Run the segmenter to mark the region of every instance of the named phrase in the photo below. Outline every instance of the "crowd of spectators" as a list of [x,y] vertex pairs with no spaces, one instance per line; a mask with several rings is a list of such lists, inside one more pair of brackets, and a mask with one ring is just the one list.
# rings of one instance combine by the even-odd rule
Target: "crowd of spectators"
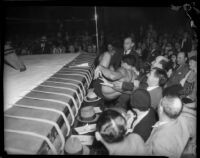
[[[195,156],[196,152],[196,117],[197,95],[197,39],[193,32],[189,30],[181,30],[174,33],[158,33],[153,25],[149,25],[146,32],[141,28],[136,38],[133,33],[124,38],[123,49],[117,46],[117,40],[112,40],[107,43],[107,50],[97,57],[95,73],[93,84],[94,94],[102,98],[107,109],[102,114],[97,122],[98,132],[96,132],[96,139],[103,143],[108,150],[110,155],[148,155],[155,156],[178,157],[185,156],[189,153],[190,156]],[[113,106],[115,109],[113,112]]]

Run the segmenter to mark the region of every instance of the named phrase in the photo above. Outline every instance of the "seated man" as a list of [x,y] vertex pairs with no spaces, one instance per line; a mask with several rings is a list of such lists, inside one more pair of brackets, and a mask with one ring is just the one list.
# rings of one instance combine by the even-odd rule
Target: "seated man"
[[181,157],[183,151],[189,139],[190,135],[189,131],[186,124],[185,124],[179,119],[181,112],[182,114],[183,105],[180,98],[173,94],[169,94],[168,92],[162,99],[159,105],[158,113],[159,117],[159,120],[154,126],[150,136],[146,142],[145,144],[146,152],[149,155],[156,156],[177,157]]
[[137,134],[133,134],[126,135],[126,119],[120,112],[113,110],[109,109],[109,110],[104,111],[100,116],[97,122],[97,130],[95,134],[96,139],[104,144],[104,145],[107,149],[109,153],[109,155],[139,155],[144,154],[144,142],[141,137]]
[[[153,128],[152,127],[157,121],[156,116],[156,112],[151,106],[151,97],[148,91],[147,91],[143,89],[136,89],[131,95],[131,102],[130,106],[131,110],[130,110],[126,113],[132,113],[132,111],[136,113],[136,120],[135,118],[133,122],[131,118],[130,120],[131,125],[130,128],[133,133],[138,133],[136,134],[140,135],[143,139],[145,143],[146,141],[150,135]],[[129,119],[127,122],[129,123]]]
[[177,60],[178,66],[175,70],[170,76],[170,77],[166,85],[166,87],[173,86],[171,85],[179,84],[181,80],[185,77],[189,70],[189,67],[187,63],[186,64],[187,58],[187,54],[184,52],[179,52],[177,56]]
[[[95,80],[98,76],[99,77],[100,74],[106,78],[111,81],[121,81],[132,82],[136,78],[138,73],[136,69],[134,64],[136,63],[135,57],[132,55],[131,54],[123,56],[121,64],[121,67],[115,71],[109,69],[102,65],[100,65],[96,68],[95,73]],[[106,86],[103,84],[101,84],[101,80],[105,81],[104,78],[99,78],[95,81],[94,86],[94,91],[98,96],[103,98],[107,100],[111,100],[116,99],[120,94],[121,96],[121,92],[111,87],[107,86]],[[103,64],[107,66],[109,61],[106,64],[106,62]]]

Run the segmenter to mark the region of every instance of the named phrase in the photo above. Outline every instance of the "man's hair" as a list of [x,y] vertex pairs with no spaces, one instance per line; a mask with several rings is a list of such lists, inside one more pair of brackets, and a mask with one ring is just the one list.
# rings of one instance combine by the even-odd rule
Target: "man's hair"
[[182,86],[180,85],[182,84],[174,84],[174,85],[167,87],[163,90],[163,94],[161,95],[166,96],[171,95],[175,96],[180,97],[184,94],[184,91],[182,90],[184,90]]
[[123,62],[128,64],[129,65],[130,65],[134,67],[136,64],[136,57],[134,55],[130,54],[126,55],[124,55],[122,59]]
[[[108,143],[111,143],[118,142],[122,141],[125,135],[126,131],[126,120],[123,115],[119,112],[115,110],[109,109],[105,111],[104,111],[100,116],[97,122],[97,130],[101,135],[104,140]],[[118,121],[118,118],[122,118],[124,120],[125,124],[121,122]],[[103,126],[105,127],[103,130]]]
[[167,81],[168,79],[168,77],[166,71],[162,69],[156,67],[152,69],[156,70],[155,71],[155,74],[154,75],[159,78],[159,84],[158,82],[159,86],[163,87]]
[[180,53],[183,53],[185,58],[188,58],[188,54],[186,52],[182,51],[180,51],[177,55]]
[[[164,96],[162,100],[161,103],[163,108],[163,112],[170,118],[172,119],[176,119],[181,113],[183,108],[183,105],[181,99],[176,95],[171,95],[167,94],[169,95]],[[164,98],[165,100],[164,102],[163,100]]]
[[166,71],[168,71],[170,68],[170,62],[165,60],[166,59],[162,59],[160,62],[160,64],[161,64],[163,69]]
[[124,40],[129,39],[134,43],[134,41],[132,37],[131,36],[127,36],[129,37],[124,38]]

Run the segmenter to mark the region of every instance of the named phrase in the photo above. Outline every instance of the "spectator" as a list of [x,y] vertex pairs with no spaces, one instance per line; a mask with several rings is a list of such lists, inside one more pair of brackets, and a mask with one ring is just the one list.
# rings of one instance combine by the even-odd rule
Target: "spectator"
[[68,52],[71,53],[75,53],[75,49],[73,44],[70,44],[68,48]]
[[160,53],[158,49],[158,45],[157,42],[153,42],[152,45],[152,49],[148,56],[147,61],[151,63]]
[[130,37],[128,37],[124,39],[124,54],[123,52],[124,55],[133,54],[135,56],[136,60],[136,61],[135,65],[137,70],[139,70],[140,62],[139,56],[138,55],[133,49],[133,48],[135,45],[135,43],[134,43],[132,38]]
[[167,75],[165,71],[161,69],[157,68],[153,68],[149,74],[146,76],[148,76],[147,80],[147,84],[148,84],[147,90],[150,94],[151,98],[151,107],[153,107],[156,111],[157,109],[157,108],[161,98],[162,98],[162,88],[166,82],[167,80]]
[[97,122],[97,131],[95,134],[96,139],[101,142],[102,142],[109,152],[109,155],[143,155],[144,153],[144,142],[141,137],[137,134],[130,134],[126,136],[126,120],[124,116],[118,112],[116,111],[111,110],[107,110],[102,113]]
[[182,41],[181,46],[181,51],[184,52],[189,53],[191,51],[192,47],[192,41],[190,37],[188,32],[184,32]]
[[134,122],[132,122],[131,127],[133,133],[136,133],[141,136],[145,143],[146,141],[150,135],[152,130],[152,126],[157,122],[156,117],[156,112],[151,106],[151,97],[148,91],[147,91],[143,89],[136,89],[131,95],[131,102],[130,107],[131,105],[131,109],[129,112],[133,111],[136,112],[136,118]]
[[165,95],[160,102],[158,112],[159,117],[159,121],[153,126],[153,129],[150,136],[146,142],[145,144],[147,155],[157,156],[176,157],[180,157],[190,137],[189,132],[186,125],[181,122],[178,118],[182,111],[183,107],[181,100],[177,96],[169,95]]
[[192,49],[188,54],[188,58],[192,57],[193,56],[197,56],[197,43],[198,42],[194,41],[192,43]]
[[182,52],[179,52],[177,56],[177,62],[178,66],[174,72],[173,71],[166,85],[167,86],[165,87],[170,86],[174,84],[179,84],[180,82],[185,76],[188,72],[189,71],[189,67],[187,63],[186,64],[187,58],[187,57],[186,53]]
[[190,70],[187,74],[180,82],[181,84],[184,88],[184,96],[187,97],[188,97],[194,101],[196,101],[196,97],[197,85],[197,58],[196,56],[192,56],[189,61],[189,66]]

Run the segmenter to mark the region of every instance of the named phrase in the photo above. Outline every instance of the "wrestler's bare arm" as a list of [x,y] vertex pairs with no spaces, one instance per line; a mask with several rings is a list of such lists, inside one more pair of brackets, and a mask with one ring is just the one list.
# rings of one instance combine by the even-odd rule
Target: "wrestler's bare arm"
[[113,81],[123,79],[121,78],[125,77],[125,72],[123,71],[126,71],[121,68],[116,71],[113,71],[109,69],[102,66],[101,67],[101,71],[104,76],[109,79]]

